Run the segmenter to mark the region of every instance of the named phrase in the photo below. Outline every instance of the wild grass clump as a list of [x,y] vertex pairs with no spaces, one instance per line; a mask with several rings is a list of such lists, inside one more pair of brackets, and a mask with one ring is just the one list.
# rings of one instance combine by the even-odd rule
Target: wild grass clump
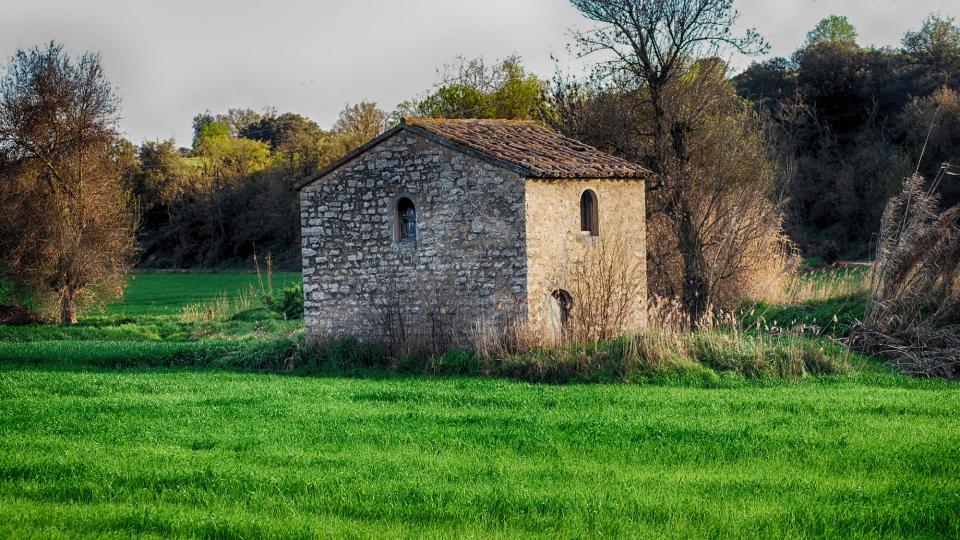
[[795,304],[769,304],[765,302],[746,303],[736,314],[741,328],[767,332],[782,333],[788,332],[798,336],[825,337],[840,339],[848,338],[856,325],[862,322],[866,310],[867,296],[860,294],[813,300]]
[[266,305],[273,311],[287,320],[304,319],[304,291],[302,283],[296,283],[280,291],[279,297],[275,299],[271,296],[265,298]]
[[228,320],[238,314],[260,306],[262,302],[254,287],[249,287],[247,291],[241,290],[232,295],[222,293],[214,299],[209,301],[191,304],[182,307],[180,319],[185,322],[220,321]]
[[683,334],[658,331],[650,331],[639,334],[619,337],[613,340],[533,350],[521,355],[480,359],[481,370],[487,374],[538,382],[558,383],[577,382],[609,382],[613,381],[636,382],[670,378],[691,378],[695,381],[717,378],[722,374],[732,374],[748,378],[798,379],[814,375],[846,373],[850,371],[850,356],[845,350],[827,344],[801,339],[781,339],[758,335],[748,336],[715,332],[702,332]]
[[581,382],[641,382],[665,379],[684,380],[691,382],[717,381],[724,373],[749,378],[797,379],[815,375],[847,373],[850,369],[849,355],[823,345],[801,341],[775,340],[760,336],[749,338],[713,333],[702,333],[667,335],[661,332],[651,332],[603,342],[576,344],[532,351],[522,355],[480,360],[481,370],[486,374],[537,382],[558,383]]
[[862,351],[884,357],[906,373],[922,376],[960,378],[960,205],[939,213],[939,198],[934,191],[950,166],[944,166],[939,177],[928,187],[918,174],[906,180],[902,192],[890,200],[883,215],[878,254],[872,274],[869,299],[865,320],[854,332],[853,345]]
[[309,364],[298,367],[310,370],[343,373],[377,370],[395,373],[436,375],[462,375],[496,377],[549,384],[670,381],[694,384],[711,384],[728,375],[751,379],[799,379],[812,376],[850,373],[852,355],[844,348],[828,341],[754,334],[711,332],[678,333],[659,330],[650,331],[593,342],[569,342],[520,350],[510,348],[501,350],[502,354],[481,353],[465,349],[457,349],[441,355],[391,355],[388,349],[363,343],[354,339],[332,341],[319,344],[312,354],[300,357]]

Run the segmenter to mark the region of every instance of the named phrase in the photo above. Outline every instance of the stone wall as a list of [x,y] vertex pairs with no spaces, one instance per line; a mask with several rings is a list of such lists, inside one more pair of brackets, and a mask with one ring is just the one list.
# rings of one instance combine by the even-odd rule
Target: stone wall
[[[639,292],[626,324],[626,330],[636,330],[646,325],[646,260],[645,189],[643,180],[543,180],[529,179],[526,183],[527,282],[529,319],[532,326],[549,335],[557,332],[555,317],[551,312],[553,291],[560,289],[572,293],[575,311],[578,300],[576,291],[584,288],[576,283],[578,274],[591,264],[590,253],[596,259],[598,250],[604,249],[608,255],[615,254],[622,260],[615,266],[625,274],[629,272],[639,280]],[[587,188],[597,194],[599,217],[599,236],[595,237],[581,230],[580,197]]]
[[[424,343],[463,339],[463,331],[475,325],[478,319],[523,317],[527,287],[524,212],[524,181],[519,175],[447,148],[403,130],[323,178],[302,189],[300,196],[301,208],[305,322],[309,338],[355,336],[362,339],[414,340]],[[396,201],[403,195],[414,201],[418,215],[418,239],[417,243],[395,241]]]

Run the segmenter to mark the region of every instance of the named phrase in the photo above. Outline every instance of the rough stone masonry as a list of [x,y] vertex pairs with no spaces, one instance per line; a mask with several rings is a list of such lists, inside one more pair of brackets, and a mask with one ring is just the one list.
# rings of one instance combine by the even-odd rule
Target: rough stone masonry
[[[409,119],[300,184],[305,322],[309,340],[353,336],[364,340],[415,341],[438,348],[463,344],[473,331],[525,320],[546,332],[554,332],[557,291],[572,290],[570,271],[602,237],[629,237],[631,261],[645,268],[644,169],[564,137],[532,122]],[[598,202],[599,238],[582,229],[581,196],[589,189]],[[627,326],[642,327],[646,317],[644,273],[643,293],[638,296]],[[404,223],[414,219],[415,238],[403,237]],[[402,212],[412,204],[413,213]]]

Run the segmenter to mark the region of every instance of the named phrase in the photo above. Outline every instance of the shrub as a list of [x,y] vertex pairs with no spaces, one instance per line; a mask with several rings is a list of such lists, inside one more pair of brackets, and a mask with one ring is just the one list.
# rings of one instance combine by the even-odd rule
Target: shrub
[[270,308],[288,320],[299,319],[303,319],[304,315],[304,292],[302,283],[296,283],[282,290],[278,299],[267,298],[267,303]]
[[825,264],[829,265],[833,265],[839,261],[840,257],[840,249],[838,243],[834,240],[827,240],[823,242],[820,250],[821,252],[821,256]]

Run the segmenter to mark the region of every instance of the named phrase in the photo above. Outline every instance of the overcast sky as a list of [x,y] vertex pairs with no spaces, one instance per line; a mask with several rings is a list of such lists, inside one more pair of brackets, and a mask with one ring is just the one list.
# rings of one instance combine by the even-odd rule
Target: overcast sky
[[[54,40],[64,43],[71,53],[100,50],[108,76],[118,88],[123,100],[122,132],[134,142],[175,137],[182,144],[190,143],[192,116],[207,109],[218,113],[232,107],[267,108],[307,115],[327,129],[345,104],[367,99],[376,101],[389,112],[398,102],[424,92],[437,82],[437,68],[459,55],[492,59],[515,53],[521,55],[527,67],[544,78],[556,70],[550,54],[559,58],[561,68],[578,70],[579,64],[568,59],[569,30],[586,23],[566,0],[228,0],[204,1],[84,0],[34,0],[4,3],[0,17],[0,64],[18,50]],[[929,12],[960,18],[960,0],[736,0],[743,27],[756,26],[772,45],[772,55],[790,55],[817,21],[830,14],[847,15],[859,31],[862,45],[897,45],[905,30],[917,28]],[[750,60],[734,59],[734,63],[745,66]]]

